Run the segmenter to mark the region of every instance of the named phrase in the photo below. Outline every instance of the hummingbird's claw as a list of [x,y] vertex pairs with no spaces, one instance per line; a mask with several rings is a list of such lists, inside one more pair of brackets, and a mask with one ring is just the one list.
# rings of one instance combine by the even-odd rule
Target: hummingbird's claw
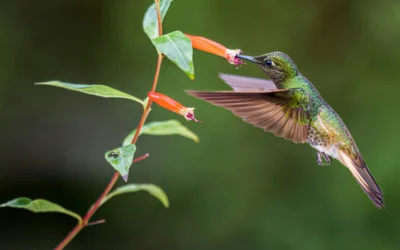
[[317,152],[317,164],[320,166],[328,166],[330,165],[332,161],[330,156],[323,152]]

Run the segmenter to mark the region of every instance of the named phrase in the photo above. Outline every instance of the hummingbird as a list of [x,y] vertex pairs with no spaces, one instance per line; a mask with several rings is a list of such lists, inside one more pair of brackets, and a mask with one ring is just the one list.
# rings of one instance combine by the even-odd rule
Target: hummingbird
[[383,195],[381,190],[368,168],[357,146],[345,124],[337,113],[322,97],[310,81],[301,74],[293,60],[287,55],[281,52],[273,52],[258,56],[236,55],[236,57],[256,64],[271,80],[225,74],[219,74],[220,78],[234,90],[232,91],[187,91],[188,94],[229,110],[235,115],[241,118],[246,122],[270,132],[279,137],[298,143],[307,143],[317,150],[316,163],[321,166],[330,165],[333,157],[339,161],[348,168],[359,185],[376,207],[380,208],[384,207]]

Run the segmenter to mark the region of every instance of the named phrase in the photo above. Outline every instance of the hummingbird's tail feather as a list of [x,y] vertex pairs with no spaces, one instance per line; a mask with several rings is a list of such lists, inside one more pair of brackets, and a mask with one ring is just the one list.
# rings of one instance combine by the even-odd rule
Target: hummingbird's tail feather
[[384,207],[383,196],[382,192],[371,173],[367,167],[364,161],[360,155],[357,155],[357,159],[351,157],[345,152],[341,150],[339,152],[339,161],[349,169],[356,180],[360,186],[373,203],[379,208]]

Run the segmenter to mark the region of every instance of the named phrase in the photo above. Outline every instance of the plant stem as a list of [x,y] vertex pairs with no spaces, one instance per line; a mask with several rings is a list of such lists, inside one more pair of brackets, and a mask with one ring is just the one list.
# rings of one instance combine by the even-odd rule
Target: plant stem
[[67,244],[88,224],[89,220],[93,215],[96,211],[100,205],[104,197],[109,193],[116,182],[118,180],[119,174],[118,172],[115,172],[111,180],[103,192],[99,197],[95,203],[86,214],[83,219],[81,223],[76,225],[70,232],[59,244],[55,249],[55,250],[59,250],[64,249]]
[[[140,120],[134,137],[132,141],[132,144],[135,144],[140,134],[141,133],[139,133],[143,126],[146,120],[148,114],[150,110],[151,104],[152,106],[152,102],[153,101],[149,100],[147,105]],[[155,91],[157,84],[162,61],[163,58],[161,53],[159,51],[158,56],[158,58],[155,75],[154,76],[153,84],[151,90],[151,92],[155,92]]]
[[[111,190],[115,184],[120,174],[116,171],[108,184],[102,193],[98,198],[95,203],[88,211],[84,217],[81,223],[76,225],[69,233],[59,244],[54,250],[61,250],[65,248],[68,244],[84,227],[88,226],[90,218],[91,218],[100,206],[102,201]],[[146,120],[152,104],[152,100],[151,102],[150,99],[142,115],[140,120],[134,137],[131,144],[135,144],[140,134],[140,132]],[[163,59],[163,55],[158,51],[158,58],[153,83],[152,82],[151,92],[155,92],[158,81],[161,64]],[[158,23],[159,35],[162,35],[162,21],[161,17],[159,4],[159,0],[155,0],[156,6]],[[143,159],[147,157],[138,157]]]
[[157,14],[158,26],[159,35],[160,37],[163,33],[162,28],[162,20],[160,11],[159,0],[155,0]]
[[102,220],[93,221],[88,223],[87,226],[92,226],[102,224],[106,222],[106,220],[104,219],[100,219]]
[[149,155],[147,152],[146,154],[140,157],[133,159],[133,163],[139,162],[149,157]]

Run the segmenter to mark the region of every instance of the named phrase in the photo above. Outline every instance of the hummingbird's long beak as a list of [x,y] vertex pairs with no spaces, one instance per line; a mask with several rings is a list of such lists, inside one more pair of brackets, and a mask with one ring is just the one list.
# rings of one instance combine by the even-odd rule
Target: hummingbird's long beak
[[262,62],[261,62],[254,57],[252,56],[248,56],[239,54],[235,56],[237,57],[237,58],[245,60],[258,64],[262,64]]

